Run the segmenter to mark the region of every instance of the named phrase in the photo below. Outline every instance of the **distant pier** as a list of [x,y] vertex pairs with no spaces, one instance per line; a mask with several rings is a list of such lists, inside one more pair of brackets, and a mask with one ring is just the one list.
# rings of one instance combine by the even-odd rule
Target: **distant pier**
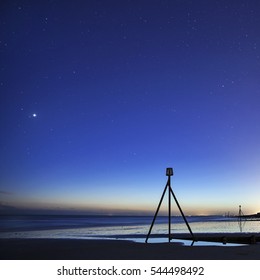
[[260,220],[260,212],[256,214],[244,215],[238,215],[234,217],[236,217],[242,220],[242,219],[245,220]]
[[260,212],[259,212],[255,214],[244,215],[244,213],[242,211],[242,207],[243,206],[239,205],[239,211],[237,216],[233,216],[239,219],[240,220],[260,220]]

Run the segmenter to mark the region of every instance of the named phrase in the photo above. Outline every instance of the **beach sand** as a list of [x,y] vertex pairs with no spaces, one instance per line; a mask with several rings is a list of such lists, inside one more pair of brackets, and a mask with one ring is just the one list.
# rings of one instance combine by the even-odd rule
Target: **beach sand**
[[196,246],[183,246],[182,243],[138,243],[130,241],[114,240],[89,240],[67,239],[0,239],[0,259],[5,260],[150,260],[228,260],[260,260],[260,244],[240,246]]

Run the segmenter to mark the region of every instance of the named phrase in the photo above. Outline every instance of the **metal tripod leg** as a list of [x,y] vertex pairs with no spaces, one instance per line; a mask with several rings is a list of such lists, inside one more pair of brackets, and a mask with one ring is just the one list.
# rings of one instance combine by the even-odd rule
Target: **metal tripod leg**
[[193,245],[193,244],[195,240],[193,233],[184,214],[181,208],[175,195],[174,192],[173,192],[171,187],[169,186],[171,194],[172,194],[177,205],[186,224],[187,228],[188,228],[191,235],[193,239],[193,241],[191,245]]
[[155,214],[151,225],[145,242],[147,243],[148,240],[153,227],[155,221],[160,208],[162,202],[166,191],[168,186],[168,181],[167,183],[164,190],[159,203]]

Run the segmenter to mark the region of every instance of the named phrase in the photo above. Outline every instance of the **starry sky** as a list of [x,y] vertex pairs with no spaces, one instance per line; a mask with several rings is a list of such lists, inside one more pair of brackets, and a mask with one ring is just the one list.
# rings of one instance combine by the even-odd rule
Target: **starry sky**
[[[52,213],[119,214],[153,214],[166,184],[165,167],[173,167],[172,188],[186,214],[222,214],[229,211],[236,214],[240,204],[244,213],[260,212],[260,1],[256,0],[196,0],[120,0],[33,1],[7,0],[0,3],[0,111],[1,115],[0,124],[0,209],[3,213],[48,211]],[[180,214],[174,208],[173,213]]]

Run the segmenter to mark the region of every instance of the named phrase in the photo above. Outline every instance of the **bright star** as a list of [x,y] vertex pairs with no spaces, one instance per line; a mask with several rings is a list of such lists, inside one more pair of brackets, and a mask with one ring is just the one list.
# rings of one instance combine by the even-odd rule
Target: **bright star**
[[38,114],[34,113],[33,112],[32,117],[36,118],[38,116],[36,115]]

